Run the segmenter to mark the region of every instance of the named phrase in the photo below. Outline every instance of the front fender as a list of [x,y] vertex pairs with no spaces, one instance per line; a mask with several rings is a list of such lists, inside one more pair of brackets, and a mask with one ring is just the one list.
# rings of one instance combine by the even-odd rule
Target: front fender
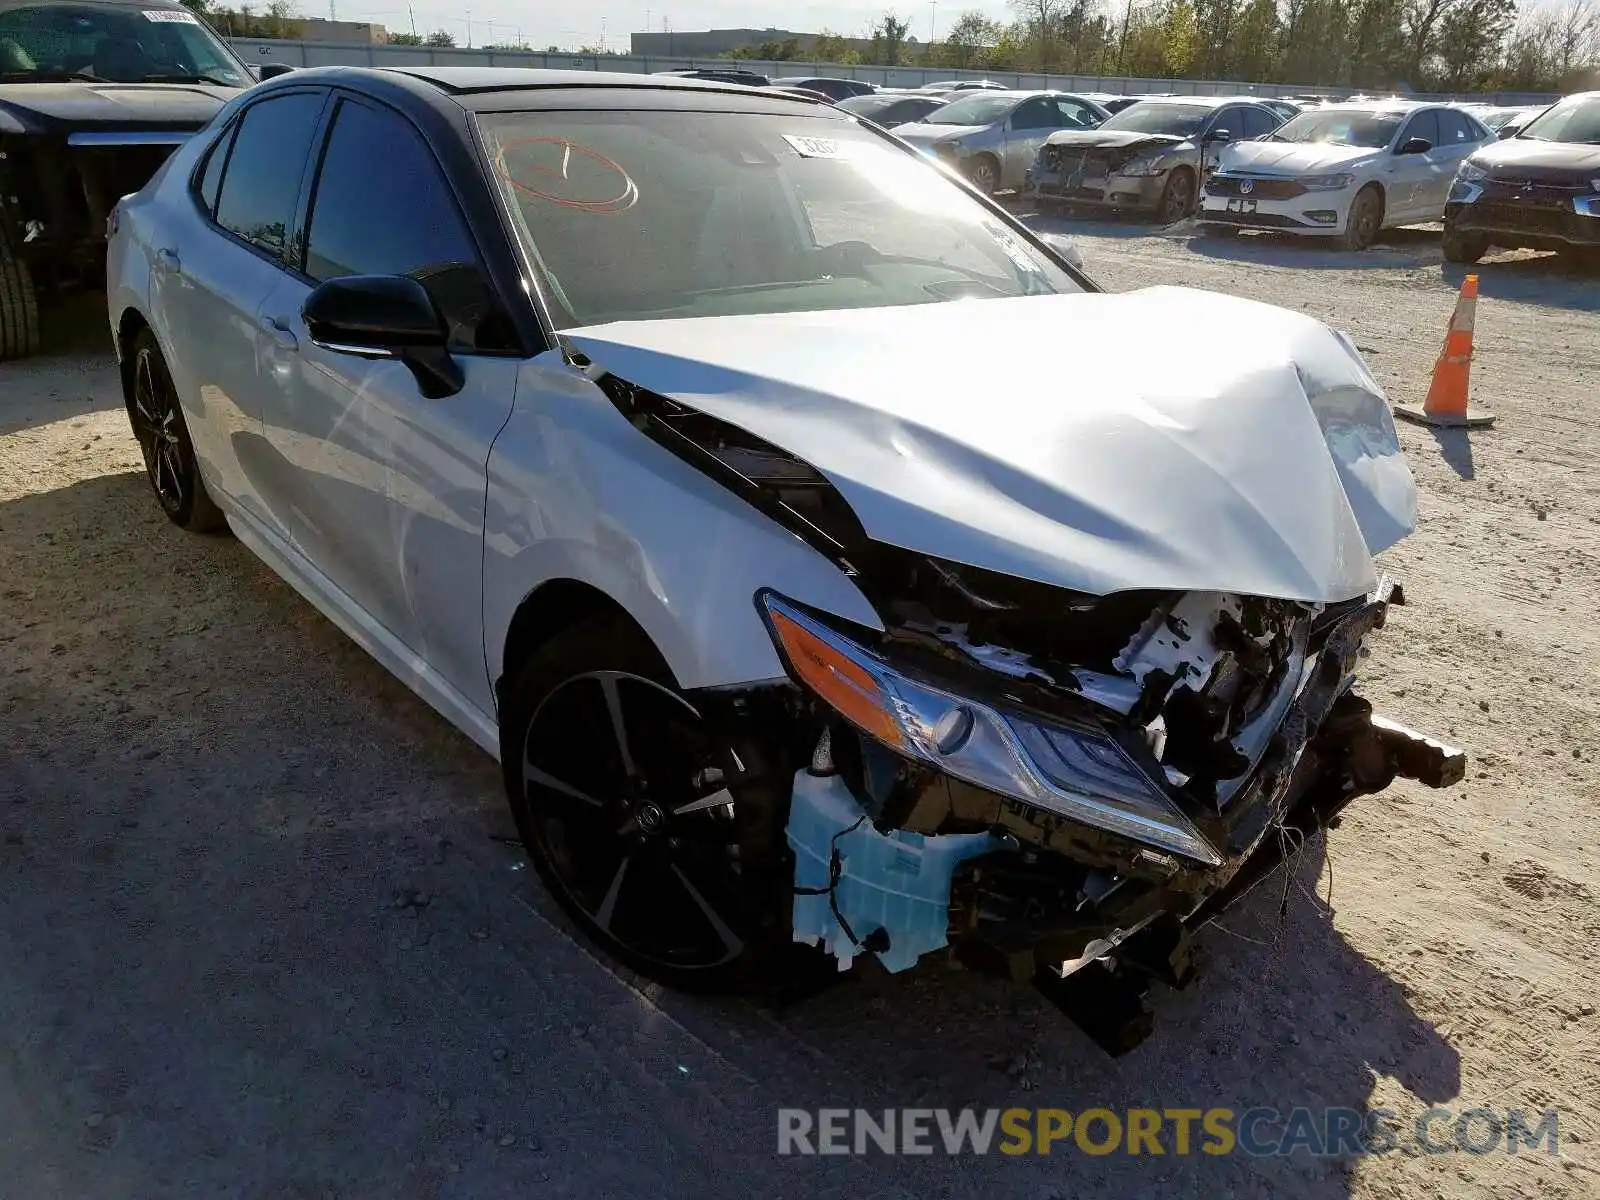
[[593,586],[624,608],[650,636],[682,688],[730,686],[781,678],[785,672],[753,603],[756,592],[765,587],[874,630],[882,622],[862,593],[833,563],[791,533],[638,431],[620,414],[599,387],[550,352],[524,366],[514,411],[490,453],[485,534],[485,648],[492,676],[498,674],[512,620],[523,600],[548,581],[567,578]]

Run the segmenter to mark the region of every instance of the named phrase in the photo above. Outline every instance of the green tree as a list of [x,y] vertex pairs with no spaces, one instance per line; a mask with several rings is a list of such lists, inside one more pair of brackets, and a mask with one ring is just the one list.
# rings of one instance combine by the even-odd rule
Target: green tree
[[389,34],[388,43],[392,45],[411,46],[423,46],[422,36],[412,33]]
[[909,23],[892,12],[887,12],[870,28],[870,61],[875,64],[891,66],[901,66]]
[[1445,16],[1441,23],[1437,47],[1439,74],[1436,82],[1446,90],[1464,91],[1483,86],[1497,73],[1506,39],[1516,20],[1516,0],[1461,0]]
[[936,47],[933,65],[958,69],[970,69],[984,65],[985,54],[1000,42],[1004,32],[1000,23],[975,10],[969,10],[959,15],[946,33],[943,43]]
[[454,48],[457,44],[455,37],[448,30],[436,29],[425,36],[421,44],[435,48]]

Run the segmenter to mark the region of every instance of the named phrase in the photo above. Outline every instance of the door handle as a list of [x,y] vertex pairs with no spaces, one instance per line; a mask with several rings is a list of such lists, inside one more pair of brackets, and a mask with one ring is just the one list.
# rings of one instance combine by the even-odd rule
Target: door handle
[[181,269],[181,260],[177,251],[169,247],[161,247],[156,250],[155,258],[158,265],[164,270],[177,271]]
[[290,326],[285,319],[277,317],[264,317],[261,323],[264,330],[278,347],[285,351],[292,352],[298,350],[298,339]]

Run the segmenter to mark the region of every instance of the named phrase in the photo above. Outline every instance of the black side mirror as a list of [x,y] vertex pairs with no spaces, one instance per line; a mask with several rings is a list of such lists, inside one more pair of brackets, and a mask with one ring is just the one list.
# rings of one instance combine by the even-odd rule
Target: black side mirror
[[1434,147],[1429,140],[1419,137],[1410,137],[1400,144],[1396,151],[1397,155],[1410,155],[1427,153]]
[[1202,140],[1206,143],[1219,143],[1233,141],[1232,132],[1226,128],[1218,127],[1207,132]]
[[269,80],[292,72],[295,68],[289,64],[279,63],[265,63],[260,66],[258,76],[261,81]]
[[408,276],[349,276],[330,280],[317,287],[306,300],[302,313],[313,344],[331,352],[372,359],[395,359],[407,365],[425,398],[438,399],[458,393],[465,384],[464,371],[448,351],[448,336],[442,318],[424,286]]

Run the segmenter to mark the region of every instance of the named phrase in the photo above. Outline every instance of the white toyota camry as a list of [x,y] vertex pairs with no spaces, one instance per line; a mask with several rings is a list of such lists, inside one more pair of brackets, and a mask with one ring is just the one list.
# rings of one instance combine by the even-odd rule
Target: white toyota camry
[[1335,239],[1342,249],[1360,250],[1369,247],[1382,229],[1440,219],[1459,164],[1473,151],[1496,137],[1471,113],[1448,105],[1386,102],[1325,106],[1300,114],[1260,140],[1230,143],[1220,152],[1218,168],[1205,184],[1199,216],[1204,233],[1232,234],[1241,229],[1260,229]]
[[822,103],[677,78],[505,70],[327,70],[286,74],[234,100],[111,217],[107,296],[130,416],[158,502],[178,526],[231,531],[502,765],[510,805],[533,862],[576,923],[620,960],[674,985],[719,986],[871,955],[895,971],[948,944],[970,966],[1036,983],[1113,1050],[1138,1040],[1147,981],[1188,982],[1188,946],[1202,927],[1352,800],[1405,775],[1442,787],[1461,777],[1462,755],[1375,715],[1350,685],[1366,640],[1397,599],[1371,557],[1412,529],[1415,497],[1382,391],[1348,340],[1302,314],[1174,287],[1108,296],[988,200],[869,124]]

